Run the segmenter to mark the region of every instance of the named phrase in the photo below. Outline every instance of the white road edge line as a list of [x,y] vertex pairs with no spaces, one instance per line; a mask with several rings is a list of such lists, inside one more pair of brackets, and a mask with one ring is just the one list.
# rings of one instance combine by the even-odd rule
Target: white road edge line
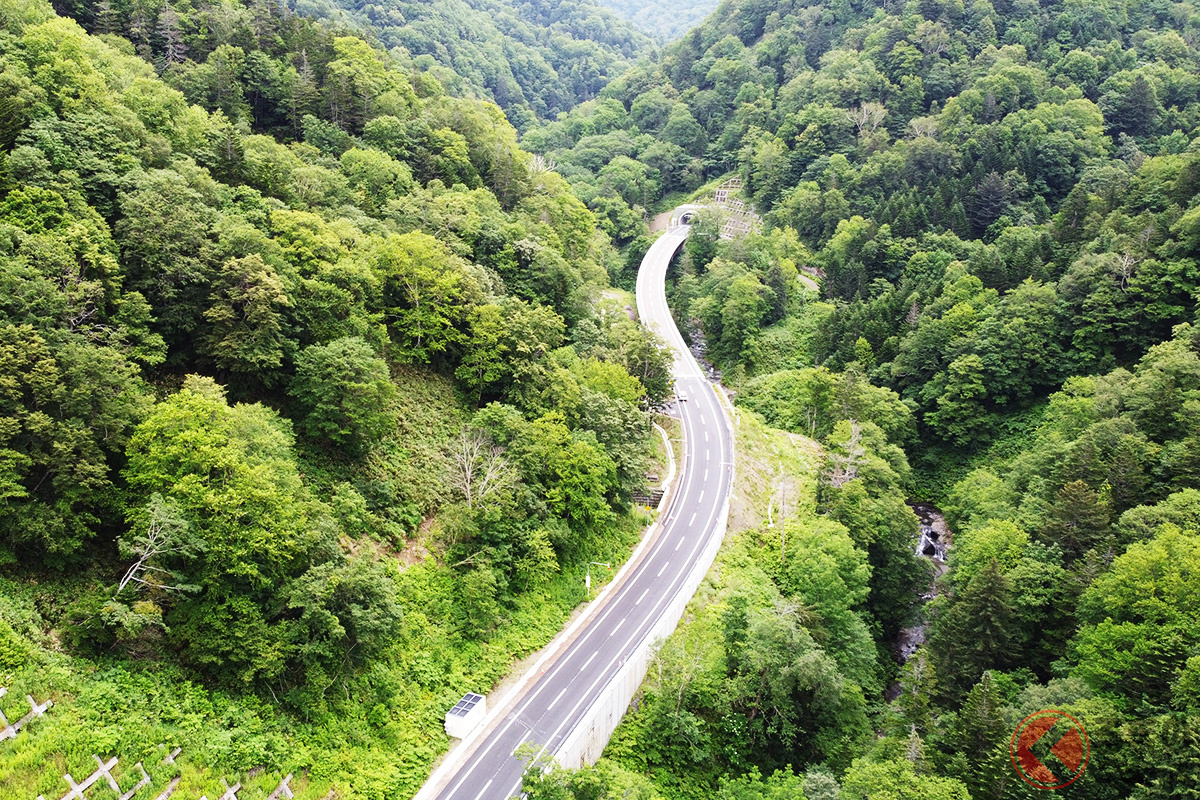
[[[616,659],[615,656],[588,689],[581,695],[580,699],[560,724],[548,738],[546,743],[534,758],[535,762],[548,749],[550,745],[599,683],[604,674]],[[639,626],[639,630],[644,627],[653,628],[661,615],[661,610],[658,614],[648,615]],[[705,522],[704,531],[712,531],[711,524],[716,517],[720,510],[720,506],[714,506]],[[703,537],[695,537],[691,552],[688,557],[689,562],[695,555],[698,548],[702,548],[705,543]],[[511,796],[520,790],[521,783],[519,779],[506,796]],[[674,594],[670,593],[658,597],[657,603],[668,602]],[[686,580],[687,570],[676,575],[676,580]],[[634,605],[639,604],[649,590],[647,589]],[[636,637],[631,641],[640,642],[642,638]]]
[[[459,773],[459,779],[452,785],[448,782],[435,797],[452,796],[460,789],[480,762],[484,761],[498,742],[538,698],[547,687],[546,674],[552,675],[560,670],[573,653],[572,647],[569,645],[557,653],[551,666],[536,679],[541,684],[533,683],[523,700],[512,707],[511,717],[499,730],[493,731],[490,735],[491,740],[481,751],[477,749],[472,753],[466,769]],[[694,458],[687,460],[679,485],[680,493],[671,499],[671,506],[687,504],[688,492],[687,487],[697,468]],[[625,581],[625,585],[633,585],[641,571],[646,568],[646,560],[635,550],[626,562],[628,564],[636,559],[641,559]],[[597,626],[601,625],[615,609],[616,603],[610,601],[590,624]],[[660,523],[664,529],[660,535],[665,535],[672,518],[668,518]],[[614,584],[610,582],[602,591],[606,591]],[[688,419],[684,419],[685,430],[691,427],[687,425]],[[561,635],[572,626],[570,626],[558,635]],[[582,623],[584,618],[580,617],[578,622]],[[687,438],[695,440],[690,434]]]
[[[547,737],[547,742],[533,759],[535,761],[546,751],[562,729],[574,716],[576,712],[604,677],[604,673],[617,660],[615,656],[587,690],[581,695],[579,700],[556,729]],[[660,610],[658,614],[648,615],[639,626],[639,630],[643,627],[653,628],[661,615]],[[719,507],[714,507],[705,523],[705,530],[711,530],[710,524],[719,512]],[[689,559],[695,555],[696,549],[704,543],[699,536],[695,541]],[[658,603],[669,602],[673,595],[669,593],[658,597]],[[519,780],[506,796],[511,796],[521,788]],[[677,575],[676,580],[686,579],[686,572]],[[648,588],[635,604],[640,603],[648,591]],[[641,638],[635,636],[635,641],[640,642]]]
[[[535,688],[525,698],[510,708],[515,708],[519,704],[519,709],[514,713],[510,713],[510,720],[498,731],[493,729],[489,734],[492,740],[483,749],[482,753],[476,748],[471,754],[471,760],[475,763],[465,762],[463,766],[470,764],[458,780],[451,788],[448,782],[442,785],[442,789],[438,796],[444,796],[448,788],[451,793],[460,789],[470,776],[480,764],[518,720],[541,695],[548,686],[548,681],[543,680],[542,685]],[[657,608],[664,603],[668,603],[674,597],[674,593],[669,593],[655,599],[655,608],[659,610],[657,614],[652,613],[637,625],[639,631],[646,630],[644,634],[634,636],[628,643],[636,646],[641,644],[644,638],[661,617],[662,610]],[[583,694],[575,706],[551,736],[546,746],[541,749],[543,753],[554,739],[570,721],[581,706],[599,683],[603,675],[616,661],[620,656],[619,652],[601,672],[601,674]],[[610,602],[594,617],[590,620],[590,624],[581,631],[585,639],[589,635],[600,636],[598,630],[601,625],[614,610],[616,604]],[[578,654],[584,647],[568,648],[557,651],[553,658],[549,671],[551,675],[567,669],[566,662],[570,660],[573,655]],[[644,571],[648,572],[645,560],[638,560],[638,553],[636,549],[630,558],[630,562],[637,561],[637,566],[629,574],[628,578],[623,582],[627,585],[635,584],[637,579]],[[671,506],[686,506],[688,492],[684,487],[689,481],[685,480],[679,485],[683,492],[671,499]],[[702,549],[712,542],[707,542],[704,536],[692,537],[693,544],[690,557],[694,557],[698,547]],[[712,520],[719,514],[720,508],[714,507],[711,511],[705,524],[704,530],[710,533]],[[686,570],[671,581],[672,584],[685,579],[695,568],[694,564],[691,570]],[[667,534],[666,528],[676,519],[676,515],[672,515],[662,522],[664,530],[659,535]],[[693,428],[688,433],[694,433],[694,425],[688,425],[692,420],[688,418],[686,410],[683,417],[685,429]],[[672,342],[679,351],[684,354],[684,364],[688,361],[686,357],[686,351],[681,342]],[[691,459],[687,471],[688,476],[694,475],[696,468],[695,460]],[[626,618],[622,618],[609,636],[613,635],[623,624]],[[482,796],[495,779],[488,781],[483,790],[476,799]],[[513,790],[518,792],[520,788],[519,779],[514,785]],[[648,274],[643,273],[639,275],[639,283],[642,278],[650,279]],[[662,329],[655,321],[651,320],[651,325],[656,329]],[[701,425],[706,422],[704,415],[698,415]],[[648,588],[637,601],[639,604],[648,592]],[[672,330],[675,336],[670,338],[679,340],[678,331]],[[682,536],[678,541],[675,549],[678,550],[683,540]],[[599,651],[595,651],[588,661],[589,664]],[[432,784],[428,782],[423,789],[429,786],[432,791]],[[656,244],[664,244],[665,238]],[[700,492],[700,500],[702,500],[704,492]],[[579,618],[581,623],[587,616]],[[549,651],[543,660],[550,656]],[[691,436],[690,440],[695,441],[695,437]],[[567,633],[566,629],[560,633]],[[526,734],[532,732],[527,729]],[[686,374],[682,377],[691,377]],[[545,676],[545,672],[540,677]]]

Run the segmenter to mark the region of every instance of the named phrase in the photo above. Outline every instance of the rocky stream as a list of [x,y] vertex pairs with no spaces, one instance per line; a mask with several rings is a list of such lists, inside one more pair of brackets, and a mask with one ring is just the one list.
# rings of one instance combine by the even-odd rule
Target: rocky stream
[[[947,570],[947,553],[952,544],[952,536],[940,511],[932,505],[924,503],[916,503],[911,506],[919,521],[919,537],[916,554],[929,559],[935,567],[933,578],[926,592],[922,594],[921,600],[926,603],[938,595],[936,582]],[[896,654],[901,662],[906,661],[925,640],[927,623],[922,617],[917,625],[901,630],[894,644]]]

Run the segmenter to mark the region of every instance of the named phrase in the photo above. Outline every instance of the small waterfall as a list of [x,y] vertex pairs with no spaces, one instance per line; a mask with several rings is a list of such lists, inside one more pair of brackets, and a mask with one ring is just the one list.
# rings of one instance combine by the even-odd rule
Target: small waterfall
[[[911,506],[919,521],[919,536],[916,552],[917,556],[929,559],[936,566],[934,576],[927,590],[921,596],[922,602],[928,602],[937,596],[936,580],[947,572],[947,553],[952,544],[952,536],[940,511],[935,506],[925,503],[916,503]],[[927,624],[923,619],[918,625],[901,630],[896,640],[895,651],[901,662],[906,661],[925,640]]]
[[950,534],[943,516],[936,507],[923,502],[911,505],[918,518],[920,535],[916,555],[928,558],[936,565],[938,577],[946,572],[947,552],[950,546]]

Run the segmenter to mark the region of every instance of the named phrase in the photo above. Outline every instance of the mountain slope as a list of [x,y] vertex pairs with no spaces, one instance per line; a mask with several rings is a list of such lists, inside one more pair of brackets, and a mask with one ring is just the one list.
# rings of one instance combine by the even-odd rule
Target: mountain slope
[[668,363],[653,338],[602,297],[613,250],[568,186],[516,145],[516,132],[492,103],[447,97],[440,84],[353,35],[255,3],[162,8],[153,27],[138,9],[107,9],[97,36],[37,0],[5,4],[0,21],[0,609],[0,659],[10,720],[26,693],[55,705],[0,752],[0,795],[59,796],[64,772],[83,777],[95,769],[92,753],[121,760],[115,777],[127,788],[141,760],[158,795],[178,776],[181,796],[220,795],[220,779],[245,780],[247,797],[264,796],[289,771],[302,798],[401,796],[414,790],[447,742],[438,717],[465,689],[487,690],[517,658],[544,644],[584,595],[576,567],[591,560],[621,562],[637,535],[627,500],[649,467],[650,406],[669,393]]
[[675,41],[702,22],[718,5],[718,0],[675,0],[668,5],[644,0],[602,0],[602,4],[617,15],[631,22],[659,42],[664,43]]
[[568,3],[539,0],[517,4],[498,0],[436,0],[429,2],[390,0],[379,3],[335,3],[328,0],[302,0],[295,5],[298,13],[340,21],[347,16],[375,33],[386,47],[397,49],[423,69],[435,64],[449,69],[436,73],[447,80],[455,93],[476,95],[496,102],[519,129],[525,129],[538,118],[549,119],[593,97],[638,58],[653,51],[650,39],[591,0]]
[[[1008,746],[1018,720],[1043,708],[1064,709],[1088,728],[1093,760],[1063,795],[1108,800],[1168,798],[1200,784],[1195,620],[1200,372],[1200,14],[1195,3],[768,3],[726,2],[697,30],[612,83],[597,100],[525,135],[524,143],[554,160],[608,227],[636,241],[637,207],[733,175],[765,219],[762,233],[722,242],[719,214],[700,214],[673,277],[672,308],[747,407],[789,431],[818,438],[827,449],[816,504],[821,519],[837,519],[867,551],[871,569],[862,606],[877,647],[873,665],[885,684],[900,678],[894,703],[867,690],[862,700],[879,704],[872,737],[845,714],[827,740],[838,752],[779,746],[777,736],[816,730],[833,703],[808,687],[851,684],[824,679],[791,680],[814,664],[807,635],[828,655],[848,640],[826,631],[832,617],[801,581],[792,605],[762,603],[755,584],[740,588],[769,613],[757,619],[729,604],[675,652],[610,750],[621,766],[651,780],[665,797],[704,797],[725,777],[724,797],[789,795],[853,798],[892,796],[1026,798],[1037,792],[1013,775]],[[915,618],[905,604],[927,590],[908,568],[918,545],[906,499],[942,504],[954,544],[935,599]],[[785,578],[821,561],[820,548],[797,542],[804,527],[766,517],[756,534]],[[595,782],[620,790],[628,778],[610,765],[552,781],[581,798]],[[893,655],[899,628],[927,631],[926,642],[901,669]],[[801,270],[822,280],[823,304],[802,287]],[[869,496],[889,477],[894,491],[885,503]],[[788,641],[766,624],[788,619]],[[788,692],[786,701],[762,708],[774,691]]]

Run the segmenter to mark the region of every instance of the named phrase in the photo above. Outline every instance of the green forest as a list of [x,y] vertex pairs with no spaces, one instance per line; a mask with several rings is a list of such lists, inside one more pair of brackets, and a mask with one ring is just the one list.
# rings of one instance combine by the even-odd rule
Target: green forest
[[7,717],[18,719],[23,695],[54,698],[55,709],[0,751],[0,785],[5,796],[61,795],[64,772],[87,776],[92,753],[120,756],[125,772],[179,746],[183,796],[220,795],[220,779],[261,775],[263,797],[286,770],[300,774],[300,796],[393,797],[412,795],[447,742],[439,717],[466,689],[489,688],[520,657],[544,644],[583,598],[582,563],[623,560],[640,527],[627,501],[654,457],[648,408],[670,393],[667,356],[607,287],[618,255],[565,181],[518,147],[516,132],[490,102],[452,97],[433,76],[412,70],[363,38],[267,5],[217,3],[164,9],[148,24],[144,9],[90,8],[95,35],[38,0],[4,4],[0,16],[0,283],[0,660]]
[[650,0],[599,0],[601,4],[617,15],[629,21],[657,41],[667,43],[678,39],[705,19],[718,5],[717,0],[678,0],[665,7]]
[[[653,62],[643,62],[574,111],[523,135],[523,143],[554,161],[613,238],[636,254],[646,246],[643,210],[707,195],[725,177],[741,178],[741,197],[764,218],[755,235],[723,240],[721,211],[702,213],[670,277],[675,318],[734,388],[741,415],[812,440],[818,451],[793,478],[806,494],[784,532],[767,528],[767,508],[729,542],[680,631],[664,645],[640,699],[595,769],[526,774],[531,797],[760,798],[1019,798],[1043,796],[1015,774],[1008,751],[1013,730],[1026,714],[1053,707],[1077,716],[1089,734],[1092,761],[1076,783],[1056,793],[1077,798],[1193,798],[1200,784],[1200,722],[1197,554],[1200,550],[1200,331],[1195,327],[1200,286],[1200,7],[1190,3],[920,2],[902,3],[727,3]],[[934,601],[917,606],[932,580],[927,563],[914,557],[918,521],[907,504],[931,500],[944,510],[954,541]],[[901,628],[925,624],[925,644],[900,667],[893,649]],[[805,289],[801,275],[821,278],[820,295]],[[756,483],[781,480],[771,467]],[[636,259],[616,279],[629,282]]]
[[514,3],[503,0],[394,0],[372,3],[337,0],[295,0],[294,12],[343,24],[352,23],[420,71],[432,71],[456,95],[481,97],[498,103],[515,127],[523,131],[539,119],[552,118],[591,98],[642,56],[654,51],[653,41],[630,22],[622,20],[597,0],[574,0],[568,3],[539,0]]
[[[290,65],[306,84],[321,64],[309,64],[307,51],[319,42],[303,38],[272,42],[277,29],[295,16],[326,21],[326,26],[306,24],[310,36],[327,37],[332,29],[370,40],[378,49],[387,51],[387,61],[433,77],[456,96],[487,99],[499,105],[519,130],[594,97],[608,83],[654,47],[649,37],[592,0],[560,4],[545,2],[514,4],[501,0],[434,0],[423,2],[354,3],[331,0],[298,0],[294,3],[254,2],[193,2],[161,3],[156,0],[66,0],[53,6],[57,12],[77,20],[90,34],[118,34],[134,45],[138,55],[156,65],[163,77],[186,93],[189,102],[199,102],[168,75],[188,75],[199,69],[199,84],[211,90],[214,79],[253,85],[252,94],[276,100],[296,89],[297,78],[285,69]],[[259,50],[277,57],[287,52],[284,74],[243,66],[238,59]],[[256,118],[256,130],[268,131],[273,122]],[[220,51],[213,55],[223,45],[242,49],[243,53]],[[262,99],[251,108],[257,114]],[[233,86],[216,90],[233,93]],[[329,112],[339,124],[337,111]]]
[[[692,30],[636,29],[596,3],[268,3],[261,0],[0,0],[0,684],[9,721],[26,713],[25,695],[55,706],[0,748],[0,795],[55,798],[96,767],[91,755],[119,756],[122,788],[143,761],[156,792],[178,774],[180,797],[218,796],[237,778],[245,800],[265,797],[288,772],[298,798],[410,798],[448,745],[440,717],[466,690],[487,691],[555,634],[584,598],[585,564],[626,559],[645,521],[629,502],[660,458],[651,410],[672,396],[669,354],[630,314],[632,281],[651,238],[649,218],[733,178],[761,221],[747,237],[722,239],[723,212],[703,209],[669,275],[668,295],[681,330],[720,372],[736,403],[738,482],[726,545],[600,761],[578,772],[531,761],[524,794],[537,799],[1025,800],[1046,795],[1020,779],[1007,752],[1018,721],[1041,708],[1067,711],[1087,728],[1090,763],[1058,796],[1086,800],[1200,798],[1200,7],[1194,1],[727,0]],[[942,510],[953,542],[942,570],[917,554],[919,501]],[[923,643],[902,661],[896,644],[916,628]],[[638,21],[630,3],[603,3]]]

